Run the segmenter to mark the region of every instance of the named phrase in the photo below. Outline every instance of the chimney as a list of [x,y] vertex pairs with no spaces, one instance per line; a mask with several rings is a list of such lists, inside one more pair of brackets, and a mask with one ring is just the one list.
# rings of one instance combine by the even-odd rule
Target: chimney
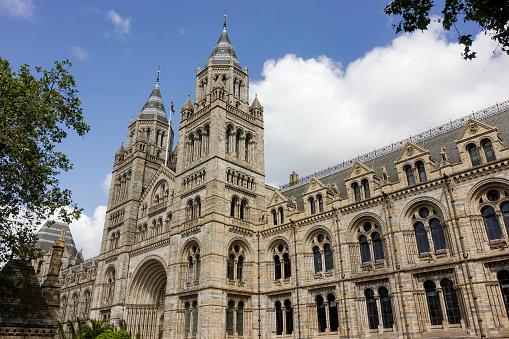
[[60,305],[60,286],[59,279],[60,265],[65,246],[65,228],[63,228],[59,239],[55,241],[52,249],[52,253],[46,281],[42,285],[42,291],[45,298],[54,323],[55,325],[59,319]]
[[290,186],[293,186],[298,184],[299,182],[299,175],[293,171],[291,175],[290,173]]

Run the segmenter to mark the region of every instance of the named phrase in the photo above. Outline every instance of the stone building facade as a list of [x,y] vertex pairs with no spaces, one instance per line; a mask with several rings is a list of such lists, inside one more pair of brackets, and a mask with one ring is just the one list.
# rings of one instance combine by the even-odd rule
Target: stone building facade
[[241,67],[225,29],[204,68],[197,70],[194,105],[189,98],[181,109],[179,139],[174,152],[166,140],[174,140],[157,84],[136,121],[129,122],[126,145],[116,153],[99,259],[79,269],[71,268],[62,275],[62,319],[72,319],[81,313],[92,318],[106,318],[116,325],[126,321],[129,330],[146,338],[302,338],[343,337],[358,338],[503,336],[509,325],[509,148],[509,102],[505,102],[344,163],[310,177],[300,179],[294,171],[289,184],[277,189],[265,184],[264,149],[264,110],[257,98],[249,105],[249,79],[247,67]]

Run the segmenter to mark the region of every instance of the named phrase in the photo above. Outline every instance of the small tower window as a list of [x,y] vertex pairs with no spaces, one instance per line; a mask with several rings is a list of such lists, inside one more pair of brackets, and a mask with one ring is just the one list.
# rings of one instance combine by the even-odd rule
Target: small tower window
[[413,170],[411,166],[406,166],[404,170],[405,170],[406,175],[407,179],[408,186],[415,185],[415,180]]
[[470,145],[467,149],[471,160],[472,166],[476,166],[480,165],[480,158],[477,149],[475,145]]
[[426,182],[427,180],[424,164],[423,162],[417,162],[417,164],[416,165],[419,177],[419,180],[422,184],[422,182]]
[[486,157],[486,161],[488,162],[495,161],[496,159],[495,154],[493,149],[492,144],[490,140],[485,140],[482,142],[482,146]]

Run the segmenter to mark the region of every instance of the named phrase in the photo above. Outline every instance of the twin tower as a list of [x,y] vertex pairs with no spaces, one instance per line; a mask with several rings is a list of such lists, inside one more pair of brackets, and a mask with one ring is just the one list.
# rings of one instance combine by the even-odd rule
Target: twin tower
[[173,151],[173,128],[168,121],[158,82],[136,120],[129,123],[126,145],[116,152],[96,280],[94,286],[90,318],[107,318],[114,324],[125,322],[133,335],[140,333],[143,338],[178,337],[194,336],[216,338],[228,333],[254,337],[257,321],[253,316],[257,308],[257,271],[256,231],[266,223],[267,189],[265,185],[263,108],[256,97],[249,106],[249,79],[247,67],[241,68],[225,27],[204,68],[197,70],[194,105],[188,98],[181,110],[179,140]]

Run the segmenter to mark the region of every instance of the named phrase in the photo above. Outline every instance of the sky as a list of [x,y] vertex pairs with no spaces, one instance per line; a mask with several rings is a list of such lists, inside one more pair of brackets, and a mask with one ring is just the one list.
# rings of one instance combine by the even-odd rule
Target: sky
[[15,71],[23,64],[50,68],[55,60],[72,60],[70,71],[75,77],[85,119],[92,129],[83,138],[72,133],[58,148],[67,154],[74,166],[72,170],[60,175],[61,185],[72,189],[74,201],[84,209],[81,219],[70,224],[77,248],[82,248],[85,258],[99,254],[114,155],[126,138],[129,118],[135,119],[155,85],[157,70],[160,66],[160,89],[167,109],[173,96],[177,113],[171,117],[178,141],[179,112],[189,94],[194,99],[196,69],[205,65],[222,31],[224,10],[227,11],[227,31],[240,63],[249,69],[251,102],[256,94],[264,108],[266,183],[277,187],[288,182],[290,172],[295,171],[302,177],[457,118],[509,99],[509,56],[501,52],[499,47],[473,25],[458,25],[462,33],[471,33],[475,38],[473,48],[479,56],[472,61],[463,61],[456,33],[445,32],[434,19],[427,31],[396,35],[392,25],[400,20],[384,14],[383,10],[388,1],[371,0],[357,1],[330,0],[304,1],[297,0],[261,1],[128,1],[0,0],[0,57],[8,60]]

